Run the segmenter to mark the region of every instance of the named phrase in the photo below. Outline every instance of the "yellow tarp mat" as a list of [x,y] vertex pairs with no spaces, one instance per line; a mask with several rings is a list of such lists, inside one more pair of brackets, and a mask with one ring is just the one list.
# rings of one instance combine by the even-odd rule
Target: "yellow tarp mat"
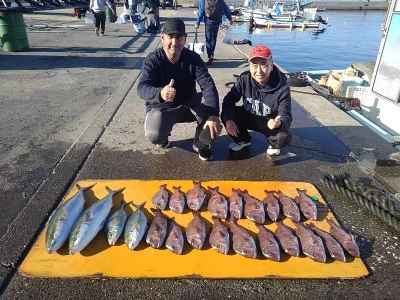
[[[281,251],[281,262],[276,262],[265,259],[260,251],[257,259],[249,259],[237,254],[231,249],[228,255],[220,254],[209,245],[207,238],[202,250],[193,249],[186,239],[182,255],[176,255],[163,246],[159,249],[154,249],[146,244],[145,236],[136,249],[130,251],[124,243],[123,233],[115,246],[109,246],[102,230],[89,245],[79,253],[74,255],[68,255],[68,241],[56,253],[48,254],[45,249],[45,230],[38,239],[20,267],[20,272],[29,276],[40,277],[80,277],[84,276],[105,277],[129,277],[136,278],[143,277],[158,278],[181,277],[226,278],[258,278],[262,277],[301,278],[356,278],[368,275],[368,271],[361,259],[355,259],[346,254],[347,263],[339,262],[327,257],[327,263],[318,263],[303,255],[299,257],[292,257]],[[133,180],[85,180],[78,183],[83,187],[98,182],[92,189],[85,192],[88,202],[85,207],[91,204],[107,195],[106,186],[115,190],[123,187],[127,188],[119,195],[115,195],[113,212],[118,208],[121,200],[132,201],[137,204],[147,201],[144,211],[149,220],[153,215],[149,207],[154,207],[151,201],[152,196],[159,190],[160,185],[167,184],[167,189],[171,191],[173,186],[181,186],[181,190],[185,193],[194,186],[192,180],[153,180],[149,181]],[[280,190],[285,194],[292,197],[298,195],[295,188],[306,189],[309,196],[317,196],[320,203],[325,204],[324,200],[315,187],[309,183],[299,182],[272,182],[264,181],[260,182],[238,181],[206,181],[201,184],[205,188],[218,186],[221,193],[228,197],[232,195],[232,188],[247,189],[250,195],[260,200],[266,197],[264,190]],[[182,215],[168,209],[162,212],[169,217],[174,217],[183,230],[193,217],[187,207]],[[314,222],[319,228],[327,231],[329,227],[326,221],[326,217],[335,218],[326,205],[318,210],[318,220]],[[258,231],[253,222],[241,218],[238,223],[248,229],[251,235],[255,238]],[[201,215],[206,222],[207,233],[212,225],[211,215],[203,204]],[[275,232],[276,225],[269,220],[265,226]],[[72,197],[78,190],[74,186],[65,199]],[[293,224],[288,218],[284,217],[284,224],[294,228]],[[129,215],[136,209],[132,206],[126,206],[126,210]]]

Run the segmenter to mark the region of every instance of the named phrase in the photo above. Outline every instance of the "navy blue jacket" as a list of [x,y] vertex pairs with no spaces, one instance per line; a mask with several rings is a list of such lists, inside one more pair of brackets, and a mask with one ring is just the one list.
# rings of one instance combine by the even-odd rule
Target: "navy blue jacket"
[[290,127],[292,121],[290,88],[287,82],[286,76],[274,65],[268,84],[264,87],[261,87],[251,76],[250,71],[243,72],[237,79],[234,85],[224,98],[222,105],[222,116],[225,121],[232,120],[234,119],[234,108],[236,104],[241,98],[243,101],[243,107],[250,113],[259,116],[265,117],[267,123],[269,119],[274,118],[280,114],[282,125],[280,129],[283,131],[287,131]]
[[[200,25],[201,21],[205,20],[204,21],[204,22],[208,21],[209,22],[213,22],[222,23],[222,14],[221,17],[219,19],[215,20],[211,19],[207,19],[205,15],[205,0],[200,0],[199,5],[197,19],[195,23],[196,25]],[[229,21],[232,21],[232,18],[231,13],[229,8],[223,0],[222,1],[223,11]]]
[[[202,58],[197,53],[186,48],[182,50],[180,58],[176,63],[172,63],[166,56],[163,48],[159,48],[152,52],[144,59],[142,71],[137,90],[139,97],[146,101],[146,108],[148,112],[152,108],[161,108],[176,107],[185,103],[187,99],[196,93],[196,82],[198,83],[202,91],[208,115],[215,116],[219,116],[219,96],[214,81],[208,71]],[[173,78],[175,82],[176,95],[173,102],[166,102],[162,99],[160,94],[162,89],[171,82]]]

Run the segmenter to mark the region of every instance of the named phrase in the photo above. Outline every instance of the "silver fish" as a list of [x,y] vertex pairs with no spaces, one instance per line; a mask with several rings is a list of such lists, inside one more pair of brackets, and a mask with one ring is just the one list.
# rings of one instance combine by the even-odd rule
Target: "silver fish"
[[213,248],[218,252],[223,254],[227,254],[229,252],[230,246],[230,239],[228,230],[221,222],[220,218],[216,217],[217,216],[212,216],[214,223],[211,230],[209,238],[209,242],[212,247]]
[[255,242],[252,236],[242,227],[237,224],[237,220],[235,218],[231,218],[227,221],[233,235],[232,236],[232,247],[235,252],[245,257],[250,258],[257,258],[257,250]]
[[330,256],[334,259],[342,262],[346,262],[346,258],[343,249],[338,241],[331,235],[318,227],[312,223],[308,224],[304,224],[312,230],[318,235],[320,236]]
[[245,204],[244,205],[244,214],[246,218],[250,220],[255,222],[257,224],[264,224],[265,222],[265,211],[264,206],[262,202],[254,198],[249,195],[247,190],[245,190],[240,192],[244,199]]
[[280,221],[276,223],[277,227],[275,231],[275,234],[278,240],[280,245],[284,251],[288,254],[292,256],[299,256],[300,249],[298,239],[294,234],[292,230],[292,229],[287,226],[281,221]]
[[307,190],[301,190],[297,188],[296,189],[299,194],[300,195],[295,197],[295,201],[299,206],[301,211],[306,218],[314,221],[317,220],[317,208],[315,203],[307,196],[306,191]]
[[182,213],[184,210],[186,203],[186,201],[185,196],[183,192],[181,192],[181,188],[180,186],[178,187],[173,187],[173,192],[170,198],[169,203],[169,208],[173,211],[178,213]]
[[161,210],[157,209],[150,208],[153,213],[154,213],[154,217],[151,224],[147,234],[146,237],[146,243],[156,249],[160,248],[164,242],[166,237],[167,231],[167,220],[161,212]]
[[168,219],[167,238],[166,236],[165,244],[166,248],[176,254],[181,254],[183,249],[184,244],[184,240],[182,231],[178,224],[175,222],[174,218],[170,218],[172,219]]
[[169,196],[168,192],[166,188],[167,184],[162,184],[156,194],[152,197],[152,202],[157,209],[163,210],[166,208],[168,204]]
[[359,258],[360,254],[358,246],[353,235],[349,234],[342,229],[342,228],[335,224],[335,222],[331,219],[326,219],[330,227],[329,231],[331,235],[335,238],[348,253],[354,257]]
[[105,228],[105,234],[108,241],[109,245],[114,246],[122,233],[124,229],[127,218],[127,214],[124,209],[125,206],[133,202],[125,203],[122,199],[120,206],[120,208],[116,211],[114,213],[110,214],[105,223],[104,230]]
[[194,187],[186,193],[187,204],[190,209],[193,210],[200,210],[205,198],[205,192],[203,188],[201,186],[201,181],[195,182],[197,181],[193,181],[193,183]]
[[274,261],[280,261],[280,250],[279,245],[273,234],[262,225],[256,224],[256,227],[260,230],[257,234],[258,239],[259,243],[262,253],[265,257]]
[[206,233],[205,222],[201,219],[200,215],[200,211],[194,210],[192,212],[194,218],[190,221],[185,230],[186,234],[186,238],[190,245],[195,248],[199,250],[202,248],[206,237]]
[[236,189],[232,188],[232,195],[228,198],[229,206],[230,216],[235,217],[233,218],[239,219],[242,217],[243,211],[243,199],[239,194],[240,189]]
[[93,187],[97,183],[95,183],[87,187],[82,187],[78,184],[75,185],[79,189],[77,193],[64,203],[55,210],[50,219],[47,227],[46,236],[46,251],[50,254],[58,250],[65,242],[68,238],[75,223],[79,216],[82,212],[85,204],[84,191]]
[[293,221],[293,222],[296,227],[295,231],[300,241],[301,248],[303,253],[314,261],[323,263],[326,262],[326,252],[323,244],[321,238],[317,235],[311,230],[303,225],[303,224],[299,222]]
[[69,240],[69,254],[73,255],[79,252],[85,248],[93,239],[104,226],[106,219],[109,214],[111,209],[113,206],[113,195],[117,193],[121,192],[126,188],[122,188],[118,190],[111,190],[108,186],[106,188],[109,194],[105,197],[89,207],[80,215],[73,228]]
[[211,193],[211,195],[208,201],[207,208],[212,214],[213,215],[218,217],[222,219],[226,219],[227,218],[228,210],[228,204],[226,199],[223,195],[219,193],[219,187],[211,188],[213,187],[208,187],[208,188]]
[[280,207],[278,199],[274,196],[275,191],[268,191],[266,190],[264,191],[267,195],[267,197],[263,199],[264,207],[265,205],[266,212],[269,218],[274,222],[276,222],[278,220],[280,211]]
[[126,223],[124,231],[124,235],[125,243],[130,250],[134,249],[138,246],[144,235],[146,231],[147,227],[147,219],[142,210],[146,202],[142,203],[143,204],[137,205],[132,203],[137,210],[131,214],[128,219]]
[[279,197],[279,200],[282,205],[283,214],[287,217],[294,221],[300,222],[300,211],[298,206],[293,199],[285,195],[279,190],[277,193]]

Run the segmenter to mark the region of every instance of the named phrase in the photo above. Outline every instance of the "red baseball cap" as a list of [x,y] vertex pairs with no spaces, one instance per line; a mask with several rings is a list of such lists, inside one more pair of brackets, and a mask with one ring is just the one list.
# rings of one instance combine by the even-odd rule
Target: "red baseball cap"
[[258,45],[250,51],[249,57],[248,59],[249,61],[253,59],[254,58],[258,57],[266,59],[270,59],[272,57],[272,53],[270,49],[266,46]]

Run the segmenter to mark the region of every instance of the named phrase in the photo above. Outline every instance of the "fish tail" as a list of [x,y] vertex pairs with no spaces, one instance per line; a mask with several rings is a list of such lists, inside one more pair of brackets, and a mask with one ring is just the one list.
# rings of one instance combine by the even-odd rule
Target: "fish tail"
[[86,187],[81,187],[83,186],[79,185],[79,183],[76,183],[76,188],[77,186],[78,190],[86,190],[91,188],[93,187],[98,183],[94,183]]
[[121,188],[117,190],[113,190],[107,186],[106,185],[106,190],[111,193],[113,192],[115,194],[121,192],[125,190],[125,187]]
[[146,201],[138,205],[134,203],[131,201],[130,203],[129,201],[129,205],[131,203],[135,208],[140,209],[145,205]]

